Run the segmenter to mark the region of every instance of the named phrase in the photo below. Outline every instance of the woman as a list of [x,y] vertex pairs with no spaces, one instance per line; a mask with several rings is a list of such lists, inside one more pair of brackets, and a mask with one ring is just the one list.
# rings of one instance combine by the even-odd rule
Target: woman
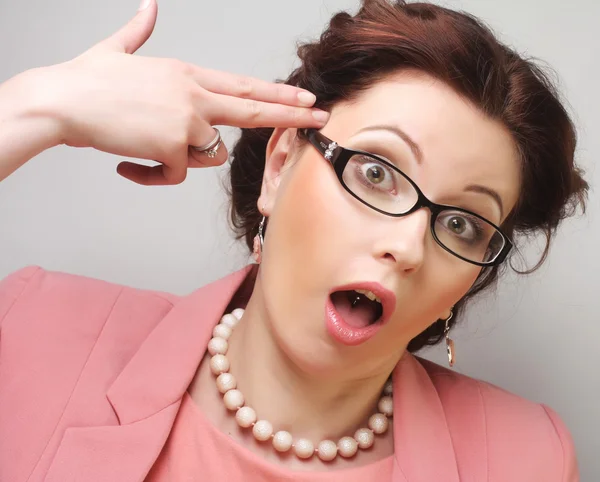
[[319,41],[299,48],[302,63],[283,86],[239,78],[177,62],[130,56],[150,36],[157,14],[156,2],[147,0],[131,24],[71,62],[24,73],[1,86],[0,179],[7,176],[34,155],[59,143],[160,162],[151,168],[124,161],[117,172],[143,185],[182,183],[189,168],[224,164],[228,155],[214,124],[243,127],[231,164],[232,221],[255,255],[253,264],[184,298],[28,267],[11,275],[0,284],[0,481],[125,481],[210,480],[577,481],[578,473],[571,437],[554,411],[413,356],[421,347],[446,341],[451,365],[456,351],[449,335],[466,301],[493,283],[511,253],[512,240],[521,233],[542,232],[549,241],[560,221],[584,201],[587,186],[574,162],[575,134],[571,121],[542,73],[499,42],[474,18],[431,5],[366,1],[357,15],[337,14]]

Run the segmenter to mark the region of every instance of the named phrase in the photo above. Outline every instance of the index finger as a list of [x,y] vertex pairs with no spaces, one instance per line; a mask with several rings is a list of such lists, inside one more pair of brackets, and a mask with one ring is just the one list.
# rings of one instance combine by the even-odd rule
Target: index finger
[[316,96],[307,90],[281,83],[274,83],[247,76],[239,75],[211,69],[207,69],[196,66],[190,64],[194,80],[203,88],[213,93],[265,102],[294,106],[311,107],[316,101]]
[[251,99],[242,99],[231,96],[216,94],[211,94],[211,101],[206,103],[203,110],[206,121],[213,125],[225,125],[243,128],[273,127],[322,128],[328,120],[330,113],[313,108],[298,107],[258,101]]

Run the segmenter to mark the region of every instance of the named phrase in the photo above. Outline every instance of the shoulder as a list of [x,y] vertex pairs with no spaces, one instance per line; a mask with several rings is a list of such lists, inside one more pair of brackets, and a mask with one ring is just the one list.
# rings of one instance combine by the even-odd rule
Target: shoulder
[[67,427],[91,425],[111,425],[117,422],[106,393],[150,333],[171,311],[177,300],[177,296],[146,290],[136,289],[88,277],[49,271],[32,265],[11,274],[0,282],[0,440],[8,440],[16,434],[12,450],[0,450],[0,480],[15,480],[2,475],[28,466],[32,469],[48,447],[56,447]]
[[[573,440],[564,423],[555,411],[544,404],[531,401],[490,383],[463,375],[424,359],[417,358],[427,373],[439,395],[453,439],[456,443],[457,452],[479,453],[487,458],[490,472],[495,464],[504,464],[503,470],[509,476],[518,477],[511,480],[530,480],[523,477],[525,471],[540,480],[563,482],[577,482],[579,478]],[[514,476],[510,471],[515,470]]]
[[36,266],[30,266],[9,274],[6,278],[0,280],[0,320],[2,320],[17,300],[31,279],[40,268]]
[[77,325],[80,334],[83,326],[93,331],[95,327],[100,328],[110,319],[126,323],[132,320],[143,329],[144,319],[151,325],[166,314],[179,299],[176,295],[155,291],[138,289],[84,276],[46,270],[37,266],[29,266],[15,272],[0,281],[0,330],[5,334],[9,327],[19,332],[18,326],[27,325],[29,333],[35,325],[51,325],[55,328]]

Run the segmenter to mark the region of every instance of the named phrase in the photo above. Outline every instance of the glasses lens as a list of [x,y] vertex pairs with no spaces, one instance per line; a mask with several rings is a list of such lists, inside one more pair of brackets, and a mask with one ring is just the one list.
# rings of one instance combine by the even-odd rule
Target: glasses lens
[[478,217],[460,210],[445,210],[440,212],[435,222],[434,231],[439,241],[452,252],[468,260],[480,263],[485,263],[494,261],[502,251],[505,245],[504,236],[492,224]]
[[365,202],[378,209],[391,214],[401,214],[410,210],[416,203],[419,195],[410,182],[398,171],[392,166],[366,154],[356,154],[351,157],[344,170],[342,177],[345,184],[353,193]]

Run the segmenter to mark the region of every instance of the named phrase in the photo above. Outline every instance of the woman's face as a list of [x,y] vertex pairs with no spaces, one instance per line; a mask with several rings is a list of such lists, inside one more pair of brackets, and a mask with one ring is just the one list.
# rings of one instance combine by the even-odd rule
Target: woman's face
[[[400,358],[410,340],[439,319],[448,317],[452,306],[470,289],[481,269],[455,257],[436,244],[430,232],[430,212],[424,208],[406,217],[394,218],[376,212],[352,197],[340,184],[332,167],[312,145],[300,146],[294,141],[296,130],[276,130],[268,147],[265,175],[259,207],[269,218],[261,266],[258,277],[265,318],[276,342],[288,358],[303,371],[350,380],[389,372]],[[516,204],[519,188],[519,163],[516,147],[508,131],[499,123],[488,118],[444,84],[428,76],[413,72],[401,72],[376,85],[353,102],[335,105],[329,122],[320,132],[344,147],[367,151],[390,159],[412,178],[431,201],[465,208],[477,212],[499,225]],[[352,303],[342,295],[329,296],[337,289],[351,290],[353,285],[364,282],[376,283],[393,293],[396,301],[388,304],[389,319],[352,343],[336,334],[336,326],[326,313],[328,304],[351,318]],[[391,131],[377,128],[365,130],[374,126],[390,126],[401,130],[414,141],[421,153],[420,162],[407,142]],[[360,316],[368,318],[370,307],[365,307],[351,324],[350,332],[364,332]],[[479,189],[470,189],[475,185],[497,192],[502,202],[502,208],[493,197]]]

